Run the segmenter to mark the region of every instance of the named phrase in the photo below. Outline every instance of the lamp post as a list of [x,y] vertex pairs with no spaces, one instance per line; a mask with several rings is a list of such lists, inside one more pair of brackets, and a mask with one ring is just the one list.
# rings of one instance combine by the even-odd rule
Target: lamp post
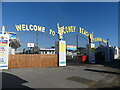
[[77,64],[78,62],[78,35],[76,35],[76,43],[77,55]]
[[38,31],[36,34],[36,46],[37,54],[39,50],[38,47]]
[[2,34],[6,33],[5,32],[5,26],[2,26]]
[[109,46],[109,42],[108,44],[109,39],[107,39],[107,46]]
[[36,34],[36,45],[38,48],[38,31]]

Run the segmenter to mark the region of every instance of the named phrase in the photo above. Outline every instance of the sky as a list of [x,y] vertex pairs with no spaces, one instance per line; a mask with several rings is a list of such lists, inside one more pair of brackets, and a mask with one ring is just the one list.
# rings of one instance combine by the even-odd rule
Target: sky
[[0,17],[0,28],[2,25],[2,3],[0,3],[0,14],[1,12]]
[[[22,45],[21,50],[23,47],[27,47],[27,42],[32,42],[36,43],[36,32],[17,32],[14,26],[12,25],[25,24],[29,25],[31,24],[35,25],[34,24],[46,27],[46,28],[51,29],[57,32],[57,24],[59,21],[61,27],[62,26],[75,26],[79,28],[80,27],[84,28],[87,31],[91,33],[92,32],[94,32],[94,37],[100,37],[106,40],[109,39],[109,44],[113,46],[118,46],[118,3],[116,2],[15,2],[3,2],[2,5],[2,25],[6,26],[10,26],[5,30],[8,31],[16,32],[19,38]],[[57,41],[57,39],[49,35],[49,34],[48,30],[46,33],[39,33],[38,38],[38,43],[39,47],[42,47],[47,48],[55,45],[55,41]],[[64,35],[64,39],[65,39],[68,45],[76,45],[76,34],[78,33],[71,33]],[[86,40],[80,36],[79,37],[79,46],[85,46]]]

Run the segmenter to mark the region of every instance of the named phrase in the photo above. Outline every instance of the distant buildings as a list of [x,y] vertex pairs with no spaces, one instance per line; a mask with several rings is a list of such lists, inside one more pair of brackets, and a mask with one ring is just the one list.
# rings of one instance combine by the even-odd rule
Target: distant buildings
[[40,54],[55,54],[55,48],[40,48],[39,53]]

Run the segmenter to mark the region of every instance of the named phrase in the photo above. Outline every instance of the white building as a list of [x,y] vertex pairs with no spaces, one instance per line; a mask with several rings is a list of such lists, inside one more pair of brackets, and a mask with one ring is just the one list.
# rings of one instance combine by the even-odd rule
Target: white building
[[42,54],[55,54],[55,48],[40,48],[39,53]]

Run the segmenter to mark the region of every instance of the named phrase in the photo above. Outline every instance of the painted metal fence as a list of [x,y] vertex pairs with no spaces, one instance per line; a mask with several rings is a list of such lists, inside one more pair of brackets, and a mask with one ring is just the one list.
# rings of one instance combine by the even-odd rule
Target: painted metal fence
[[58,66],[58,55],[56,54],[20,54],[16,55],[9,55],[9,61],[8,59],[9,65],[8,63],[9,67],[10,68],[24,68],[39,67],[53,67]]

